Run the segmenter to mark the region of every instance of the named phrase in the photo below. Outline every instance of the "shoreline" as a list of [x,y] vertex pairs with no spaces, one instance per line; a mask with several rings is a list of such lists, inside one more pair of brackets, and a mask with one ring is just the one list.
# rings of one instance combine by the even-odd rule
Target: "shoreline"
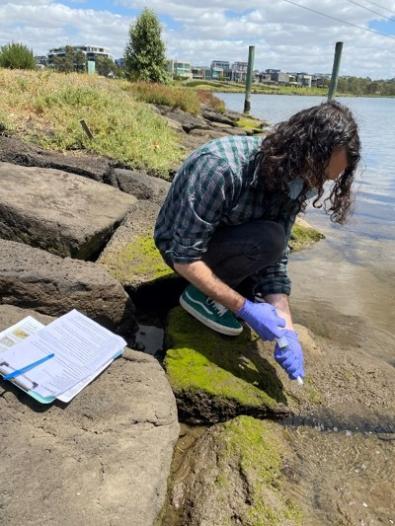
[[[251,95],[271,95],[286,96],[309,97],[327,97],[327,93],[320,94],[314,93],[295,93],[275,92],[255,91],[251,90]],[[395,99],[395,94],[394,96],[368,95],[359,95],[351,94],[337,93],[335,97],[354,98],[358,98],[391,99],[389,100]],[[234,94],[245,94],[245,89],[237,90],[231,90],[219,91],[215,90],[206,90],[208,91],[212,91],[216,94],[225,94],[229,93]]]

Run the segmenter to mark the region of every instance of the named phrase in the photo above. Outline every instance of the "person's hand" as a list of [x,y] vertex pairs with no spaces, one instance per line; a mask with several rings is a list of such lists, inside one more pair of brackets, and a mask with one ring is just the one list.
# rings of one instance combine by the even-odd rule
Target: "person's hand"
[[249,324],[248,325],[263,339],[271,341],[282,336],[284,332],[283,327],[285,327],[285,320],[278,316],[276,309],[270,303],[256,303],[246,300],[243,306],[236,314]]
[[283,330],[283,337],[287,339],[288,345],[280,348],[279,343],[276,343],[274,355],[275,359],[287,373],[290,379],[294,380],[299,377],[304,378],[304,360],[302,348],[299,342],[297,333],[292,330]]

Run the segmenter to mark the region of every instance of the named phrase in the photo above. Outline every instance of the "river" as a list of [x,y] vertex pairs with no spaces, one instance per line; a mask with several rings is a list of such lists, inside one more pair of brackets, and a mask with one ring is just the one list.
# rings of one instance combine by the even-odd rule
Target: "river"
[[[306,219],[325,234],[326,238],[311,249],[292,256],[290,262],[290,275],[293,282],[293,289],[291,301],[297,321],[303,322],[317,332],[346,340],[358,336],[358,327],[369,327],[372,338],[366,351],[385,360],[395,366],[395,346],[393,342],[395,335],[395,160],[394,156],[395,116],[395,99],[377,98],[338,98],[353,111],[359,126],[362,145],[362,158],[354,185],[354,199],[353,214],[346,225],[340,226],[331,223],[325,213],[310,206],[306,213]],[[317,97],[267,95],[251,95],[252,114],[273,124],[286,119],[299,110],[318,104],[324,99]],[[244,94],[217,93],[230,110],[243,111]]]

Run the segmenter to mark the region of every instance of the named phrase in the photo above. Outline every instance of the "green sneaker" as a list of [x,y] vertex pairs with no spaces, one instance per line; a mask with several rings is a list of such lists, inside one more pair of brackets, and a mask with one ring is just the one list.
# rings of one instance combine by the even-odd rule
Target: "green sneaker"
[[215,331],[225,335],[235,336],[240,334],[243,328],[232,312],[220,304],[211,299],[201,292],[194,285],[188,285],[180,297],[180,303],[183,308],[202,323]]

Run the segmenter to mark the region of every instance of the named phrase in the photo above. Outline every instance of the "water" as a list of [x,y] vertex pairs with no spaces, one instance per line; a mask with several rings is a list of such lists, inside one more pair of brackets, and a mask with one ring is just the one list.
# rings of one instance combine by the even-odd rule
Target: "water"
[[[331,333],[337,337],[341,332],[342,317],[355,320],[356,327],[362,321],[371,326],[377,337],[377,345],[366,350],[395,365],[394,344],[388,345],[395,335],[395,180],[394,134],[395,99],[375,98],[338,98],[353,111],[359,126],[362,145],[362,159],[354,185],[354,199],[353,214],[347,224],[342,226],[332,224],[323,211],[309,208],[306,214],[306,219],[321,230],[328,238],[310,250],[293,255],[290,265],[290,273],[293,283],[292,303],[300,321],[309,325],[312,329],[325,334]],[[266,95],[251,95],[252,114],[272,123],[287,119],[297,111],[321,103],[321,97],[309,97]],[[220,94],[229,109],[243,111],[244,94]]]

